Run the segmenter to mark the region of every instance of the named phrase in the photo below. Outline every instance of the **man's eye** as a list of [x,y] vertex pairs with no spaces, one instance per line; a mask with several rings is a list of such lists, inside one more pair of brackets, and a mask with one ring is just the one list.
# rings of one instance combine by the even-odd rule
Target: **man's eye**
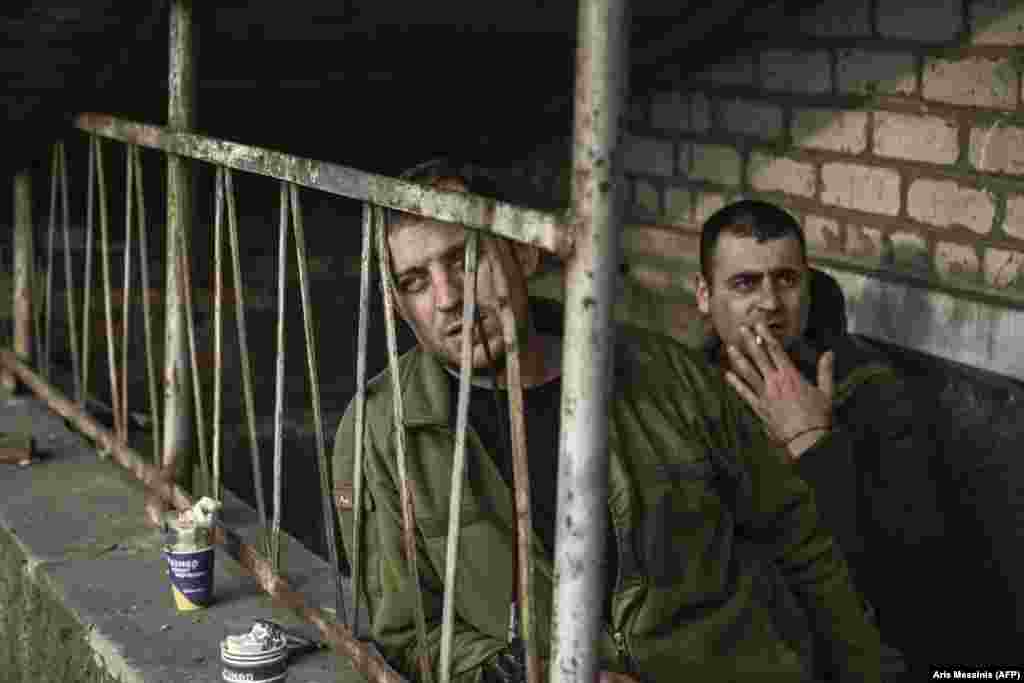
[[424,288],[425,284],[424,278],[416,276],[416,277],[403,278],[398,284],[399,290],[404,293],[415,293],[420,291]]
[[783,287],[791,288],[799,284],[800,278],[798,274],[794,273],[785,273],[779,276],[778,281]]
[[740,291],[748,291],[753,288],[755,283],[753,278],[742,277],[744,278],[738,278],[733,281],[733,288]]

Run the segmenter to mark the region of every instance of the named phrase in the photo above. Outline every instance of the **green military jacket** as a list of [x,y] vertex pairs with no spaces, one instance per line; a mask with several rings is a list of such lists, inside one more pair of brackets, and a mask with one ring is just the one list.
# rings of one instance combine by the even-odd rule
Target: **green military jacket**
[[[816,365],[821,354],[830,348],[835,354],[832,430],[798,459],[794,471],[813,488],[821,518],[839,544],[854,573],[856,585],[877,612],[884,641],[902,650],[914,666],[924,666],[934,654],[932,641],[927,636],[930,625],[942,619],[944,607],[929,584],[919,578],[943,562],[945,525],[936,483],[940,478],[935,456],[937,446],[922,398],[881,352],[851,334],[814,332],[790,352],[806,381],[817,384]],[[685,344],[701,351],[712,365],[721,365],[721,343],[700,319],[690,326]],[[754,428],[763,428],[761,421],[744,402],[744,420]]]
[[[860,681],[879,681],[879,634],[866,618],[841,554],[819,525],[812,493],[761,432],[740,427],[741,406],[719,375],[692,352],[666,338],[635,332],[617,343],[615,384],[609,407],[609,510],[617,541],[619,575],[608,578],[613,595],[600,652],[602,670],[629,672],[641,681],[760,679],[774,673],[772,680],[808,680],[811,676]],[[485,662],[505,646],[513,579],[515,532],[511,492],[473,431],[469,435],[457,585],[453,667],[455,680],[478,681]],[[371,636],[391,662],[407,675],[416,676],[415,592],[403,553],[391,383],[385,372],[369,383],[366,408],[362,557],[366,559],[361,588],[371,615]],[[451,468],[455,437],[445,369],[417,346],[400,359],[407,449],[407,468],[415,509],[418,561],[428,629],[428,651],[437,670]],[[343,539],[349,558],[353,548],[354,405],[350,405],[339,427],[334,451],[333,472]],[[535,535],[535,603],[540,655],[548,658],[553,589],[553,561]],[[806,658],[807,632],[816,634],[813,673]],[[807,622],[792,618],[794,599],[803,609]]]

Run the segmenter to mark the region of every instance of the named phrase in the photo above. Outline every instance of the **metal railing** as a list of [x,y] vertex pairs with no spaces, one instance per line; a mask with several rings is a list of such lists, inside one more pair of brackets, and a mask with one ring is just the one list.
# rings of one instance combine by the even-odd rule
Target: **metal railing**
[[[21,297],[32,287],[20,269],[32,251],[30,227],[16,224],[15,349],[0,351],[0,363],[138,477],[151,491],[180,510],[191,505],[191,497],[162,471],[188,438],[182,434],[181,373],[190,368],[193,409],[191,412],[202,471],[211,475],[212,493],[219,496],[221,485],[224,223],[227,223],[247,428],[260,517],[266,526],[235,208],[234,170],[280,180],[278,232],[273,517],[268,542],[261,550],[221,526],[218,541],[251,571],[265,591],[315,624],[333,646],[372,681],[397,681],[387,664],[358,638],[369,273],[376,242],[393,391],[403,535],[410,574],[419,590],[414,505],[407,473],[389,259],[383,223],[384,208],[468,227],[465,283],[473,283],[479,249],[493,259],[507,258],[501,237],[537,246],[563,259],[567,270],[556,531],[556,628],[553,633],[550,681],[595,681],[603,563],[582,560],[601,555],[605,543],[607,389],[611,381],[614,281],[620,216],[616,142],[625,89],[625,0],[582,0],[579,14],[572,204],[564,214],[525,208],[470,193],[450,191],[180,130],[188,127],[188,107],[172,95],[171,126],[163,127],[92,113],[77,116],[75,126],[90,137],[82,337],[78,346],[72,264],[70,261],[68,187],[64,145],[55,145],[51,176],[44,316],[32,316]],[[310,604],[279,575],[287,237],[291,226],[302,299],[307,362],[327,545],[335,576],[339,619],[348,612],[343,604],[319,389],[317,343],[311,301],[300,186],[364,202],[356,379],[355,547],[351,550],[353,604],[347,626]],[[138,238],[142,287],[148,287],[146,208],[140,147],[164,152],[169,163],[164,412],[161,420],[156,382],[152,313],[143,292],[149,410],[154,434],[153,463],[128,446],[128,311],[131,302],[133,236]],[[188,212],[187,182],[180,160],[185,157],[215,166],[213,434],[208,441],[190,281],[190,232],[181,216]],[[500,312],[506,348],[520,564],[517,579],[520,635],[526,646],[529,683],[539,683],[540,673],[533,605],[529,468],[516,326],[510,306]],[[438,669],[442,683],[450,680],[461,499],[465,472],[470,342],[475,315],[475,284],[469,284],[464,297],[462,351]],[[99,206],[100,258],[114,434],[105,429],[85,411],[88,395],[94,201]],[[123,310],[120,359],[116,356],[110,257],[111,249],[102,138],[124,143],[126,160]],[[53,257],[58,195],[62,211],[74,402],[50,383]],[[172,2],[172,93],[187,88],[187,2]],[[28,364],[27,319],[35,319],[39,376]],[[421,594],[416,597],[415,626],[420,644],[426,642],[426,618]],[[434,664],[424,654],[417,661],[423,681],[433,681]],[[498,293],[510,285],[498,277]]]

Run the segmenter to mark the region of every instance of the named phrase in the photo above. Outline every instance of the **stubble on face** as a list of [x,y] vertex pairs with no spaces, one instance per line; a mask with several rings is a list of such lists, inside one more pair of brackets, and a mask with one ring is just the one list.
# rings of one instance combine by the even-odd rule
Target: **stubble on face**
[[[464,259],[467,231],[459,225],[426,219],[403,218],[388,232],[396,296],[403,319],[409,324],[421,346],[450,366],[457,368],[461,363],[463,299],[464,295]],[[476,322],[472,331],[473,345],[472,364],[477,369],[493,366],[499,370],[504,361],[504,343],[490,269],[492,265],[481,247],[477,273]]]
[[762,322],[768,325],[773,335],[787,347],[804,334],[809,304],[809,274],[797,238],[789,236],[759,242],[755,238],[723,232],[720,236],[713,255],[711,283],[704,282],[698,292],[698,301],[701,311],[709,316],[718,336],[724,343],[738,345],[741,339],[740,327]]

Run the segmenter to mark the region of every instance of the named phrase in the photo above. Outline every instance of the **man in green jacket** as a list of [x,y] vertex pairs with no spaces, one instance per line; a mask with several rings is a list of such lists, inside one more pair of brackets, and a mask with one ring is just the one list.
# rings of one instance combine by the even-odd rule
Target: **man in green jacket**
[[882,354],[847,333],[842,293],[826,274],[808,268],[803,232],[795,219],[779,207],[759,200],[745,200],[726,206],[708,218],[702,229],[697,297],[706,324],[687,343],[701,348],[711,362],[724,368],[727,380],[748,405],[747,418],[784,446],[799,475],[812,486],[824,524],[830,529],[850,564],[856,585],[875,609],[885,643],[883,669],[900,670],[902,649],[913,667],[925,668],[936,654],[929,631],[944,622],[944,605],[921,578],[939,559],[944,528],[936,487],[936,443],[929,431],[930,424],[915,408],[915,394]]
[[[599,650],[603,683],[691,680],[879,680],[879,635],[867,619],[840,552],[819,525],[811,493],[763,432],[742,426],[742,403],[700,357],[668,339],[635,331],[619,334],[609,415],[609,539],[605,561],[608,590],[603,596],[605,631]],[[369,606],[371,636],[391,662],[406,675],[415,676],[421,648],[437,668],[454,433],[455,393],[460,352],[464,227],[395,213],[387,226],[396,305],[419,342],[399,362],[409,485],[414,506],[419,586],[414,585],[404,553],[390,378],[384,373],[369,384],[366,407],[363,524],[359,534],[365,569],[359,590]],[[501,401],[491,401],[496,386],[502,391],[505,352],[494,275],[500,270],[509,287],[506,302],[518,321],[532,492],[535,617],[541,659],[549,658],[560,393],[560,336],[543,324],[527,294],[526,281],[538,265],[538,252],[527,244],[491,245],[480,254],[477,295],[480,318],[472,355],[475,378],[471,401],[453,646],[453,677],[460,681],[503,681],[511,651],[506,626],[514,594],[515,540],[510,452]],[[354,409],[350,404],[336,435],[333,473],[343,539],[350,558],[353,548]],[[406,177],[434,187],[498,196],[497,190],[466,169],[444,163],[421,167]],[[426,643],[417,642],[415,612],[420,591],[427,623]]]

